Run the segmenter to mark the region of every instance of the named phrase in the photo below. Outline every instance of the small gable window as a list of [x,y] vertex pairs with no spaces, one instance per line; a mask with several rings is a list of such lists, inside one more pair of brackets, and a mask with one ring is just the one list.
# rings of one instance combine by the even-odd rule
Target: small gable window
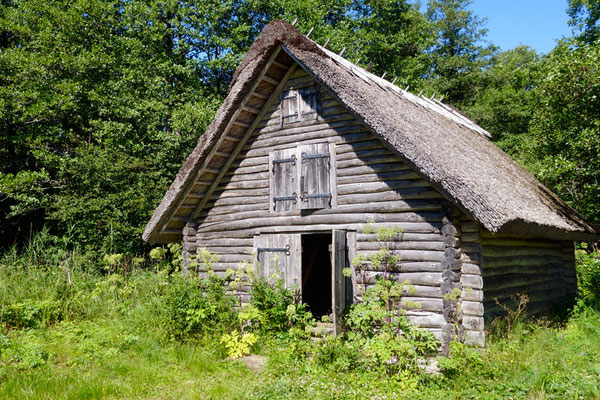
[[314,85],[306,87],[284,91],[281,94],[281,100],[280,104],[281,108],[281,124],[283,125],[301,121],[314,120],[318,118],[319,98],[318,86]]
[[327,143],[316,144],[300,145],[294,148],[273,151],[269,154],[270,176],[270,211],[274,212],[304,209],[308,210],[315,209],[331,208],[335,206],[337,200],[335,191],[336,181],[333,156],[334,152],[334,145]]

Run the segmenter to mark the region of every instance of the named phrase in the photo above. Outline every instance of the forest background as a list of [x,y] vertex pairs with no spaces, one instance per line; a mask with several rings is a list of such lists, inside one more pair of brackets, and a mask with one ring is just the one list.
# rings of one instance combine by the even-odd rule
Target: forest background
[[573,31],[572,37],[561,39],[549,54],[540,54],[526,45],[503,51],[486,40],[485,21],[470,11],[468,0],[429,0],[424,8],[410,1],[362,0],[230,0],[226,1],[124,0],[2,0],[0,10],[0,247],[28,242],[42,227],[68,247],[77,246],[90,252],[144,254],[150,249],[141,239],[143,228],[180,167],[224,99],[231,76],[251,43],[269,21],[278,18],[297,21],[296,27],[305,34],[312,28],[311,38],[321,45],[330,37],[328,48],[336,52],[345,49],[344,56],[379,75],[398,77],[396,84],[454,105],[494,135],[492,140],[594,224],[600,223],[600,3],[596,0],[570,0],[565,5]]

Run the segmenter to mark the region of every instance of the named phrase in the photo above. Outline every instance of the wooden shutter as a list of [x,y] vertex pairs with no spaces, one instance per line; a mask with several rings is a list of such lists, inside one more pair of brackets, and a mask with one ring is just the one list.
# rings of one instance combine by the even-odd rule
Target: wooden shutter
[[302,120],[316,119],[318,116],[318,107],[319,101],[318,94],[319,94],[317,86],[310,86],[298,90],[299,115],[299,119]]
[[300,172],[300,182],[301,204],[300,208],[305,209],[314,209],[331,208],[333,195],[331,189],[331,158],[330,145],[327,143],[319,143],[299,146],[298,150],[301,167]]
[[295,89],[281,92],[281,121],[282,125],[285,124],[299,121],[298,93]]
[[292,289],[298,289],[301,283],[301,243],[300,234],[279,234],[263,233],[254,237],[254,249],[261,275],[266,278],[272,283],[274,283],[274,277],[278,275],[282,278],[286,287]]
[[341,318],[345,307],[345,296],[346,280],[343,274],[343,270],[346,266],[346,232],[339,230],[332,230],[332,249],[331,254],[332,276],[332,294],[333,316],[334,331],[337,335],[341,332],[342,324]]
[[296,149],[287,149],[274,151],[270,154],[269,166],[270,164],[270,211],[286,211],[298,208],[299,197],[297,191],[297,160]]

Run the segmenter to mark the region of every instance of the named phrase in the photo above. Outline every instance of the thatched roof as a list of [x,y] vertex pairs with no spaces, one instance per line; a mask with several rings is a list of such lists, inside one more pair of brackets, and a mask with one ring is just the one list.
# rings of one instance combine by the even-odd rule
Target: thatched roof
[[198,174],[201,164],[224,131],[227,123],[274,51],[279,46],[331,93],[342,104],[390,148],[433,185],[440,193],[492,233],[571,240],[598,240],[598,232],[579,215],[489,140],[487,132],[451,107],[437,101],[415,96],[372,74],[318,45],[298,32],[293,26],[281,21],[274,21],[267,26],[251,47],[235,73],[228,96],[212,122],[183,166],[146,227],[143,238],[151,243],[169,240],[159,229],[168,221],[173,210],[186,194],[185,189]]

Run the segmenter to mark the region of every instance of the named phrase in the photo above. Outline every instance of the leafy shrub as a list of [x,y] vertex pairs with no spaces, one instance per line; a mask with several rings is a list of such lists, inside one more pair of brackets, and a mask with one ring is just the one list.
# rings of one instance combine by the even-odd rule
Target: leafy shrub
[[241,358],[242,356],[250,354],[252,346],[257,343],[258,337],[254,333],[250,332],[240,334],[238,331],[235,330],[230,333],[222,335],[220,342],[224,345],[227,350],[228,356],[232,358]]
[[484,364],[481,352],[477,349],[472,348],[462,343],[453,340],[450,344],[450,350],[447,357],[440,357],[438,360],[438,365],[445,376],[449,378],[455,377],[465,370],[472,369],[483,368]]
[[584,251],[577,251],[577,272],[579,291],[579,295],[584,302],[589,305],[598,309],[600,309],[600,254],[596,252],[589,254]]
[[196,276],[190,276],[184,277],[177,273],[170,276],[163,295],[164,299],[163,322],[164,328],[171,339],[182,340],[193,336],[226,331],[237,325],[237,318],[235,312],[236,300],[232,295],[227,293],[224,279],[214,273],[210,273],[207,278],[202,279]]
[[6,328],[13,329],[36,328],[42,326],[47,326],[61,319],[61,312],[58,301],[48,299],[42,300],[28,300],[21,302],[8,305],[2,312],[0,319]]

